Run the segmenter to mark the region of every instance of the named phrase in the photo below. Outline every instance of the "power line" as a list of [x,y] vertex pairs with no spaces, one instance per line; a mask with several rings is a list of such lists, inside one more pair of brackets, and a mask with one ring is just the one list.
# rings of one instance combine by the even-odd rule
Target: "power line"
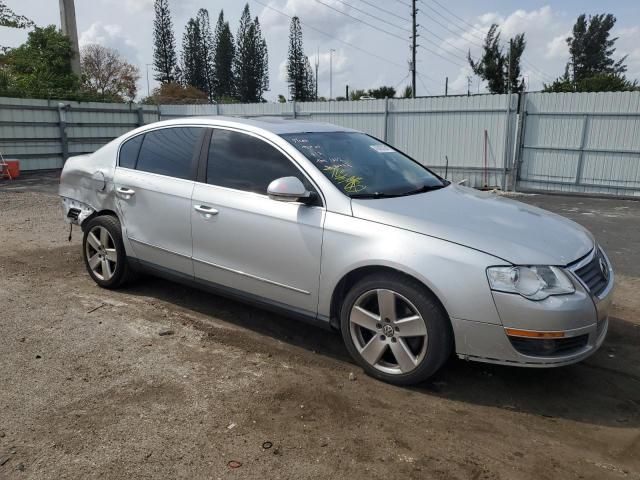
[[[411,31],[404,27],[399,26],[386,20],[382,18],[372,14],[364,10],[358,8],[342,0],[335,0],[340,3],[366,15],[379,21],[408,33]],[[328,6],[324,2],[323,5]]]
[[[425,0],[418,0],[424,5],[435,13],[447,22],[449,22],[464,33],[467,33],[480,41],[484,43],[485,38],[477,35],[472,31],[467,31],[467,29],[462,27],[443,15],[436,9],[426,3]],[[431,0],[447,13],[460,21],[473,30],[484,34],[484,32],[457,15],[443,5],[437,0]],[[534,75],[545,81],[553,78],[542,70],[537,67],[529,61],[522,59],[522,64],[528,67],[533,71]],[[443,25],[432,17],[423,12],[423,14],[450,32],[456,35],[460,35],[459,32],[455,32]],[[468,41],[473,45],[480,48],[484,46],[470,41]],[[502,47],[508,47],[507,42],[502,42]]]
[[[405,69],[407,65],[402,65],[379,55],[337,37],[300,20],[301,24],[325,36],[356,50],[394,66]],[[261,0],[252,0],[256,3],[277,13],[292,20],[292,16],[268,4]],[[439,83],[437,80],[425,74],[419,74],[419,77],[422,77],[435,83]]]
[[404,21],[408,20],[406,18],[393,12],[389,10],[384,9],[366,0],[360,0],[361,2],[366,4],[372,7],[389,15],[393,16],[402,20]]
[[377,30],[390,36],[394,37],[403,41],[406,41],[406,38],[402,37],[363,20],[356,17],[340,10],[319,0],[314,0],[318,3],[336,12],[348,17],[361,23]]

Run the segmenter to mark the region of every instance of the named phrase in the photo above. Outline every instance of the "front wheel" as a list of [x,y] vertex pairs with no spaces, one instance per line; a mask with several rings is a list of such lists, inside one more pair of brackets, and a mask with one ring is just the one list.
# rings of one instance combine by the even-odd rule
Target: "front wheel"
[[102,288],[113,289],[120,287],[131,277],[131,273],[122,239],[122,233],[120,222],[115,216],[103,215],[91,219],[85,228],[83,240],[83,256],[86,268],[93,280]]
[[401,274],[385,274],[369,275],[352,287],[345,297],[341,310],[341,331],[346,346],[353,358],[371,376],[393,384],[408,385],[424,381],[434,374],[450,356],[452,348],[452,337],[450,323],[440,304],[428,290],[416,281]]

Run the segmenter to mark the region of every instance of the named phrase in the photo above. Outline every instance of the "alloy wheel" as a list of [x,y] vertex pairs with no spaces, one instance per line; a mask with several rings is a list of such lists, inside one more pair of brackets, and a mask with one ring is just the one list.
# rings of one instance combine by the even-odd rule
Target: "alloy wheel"
[[373,367],[385,373],[392,374],[406,374],[417,368],[426,355],[428,343],[428,336],[425,322],[417,309],[409,300],[398,293],[387,289],[376,289],[367,291],[358,297],[351,310],[349,318],[351,338],[362,358]]
[[85,250],[86,257],[89,267],[95,276],[100,280],[107,281],[111,279],[115,273],[117,264],[117,254],[114,239],[105,227],[99,226],[95,226],[88,232]]

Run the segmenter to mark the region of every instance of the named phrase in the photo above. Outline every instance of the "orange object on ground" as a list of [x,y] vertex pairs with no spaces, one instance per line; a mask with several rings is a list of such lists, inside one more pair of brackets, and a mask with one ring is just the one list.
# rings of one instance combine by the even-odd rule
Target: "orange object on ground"
[[0,172],[0,176],[5,178],[14,179],[18,177],[20,172],[19,160],[4,160],[2,167],[2,171]]

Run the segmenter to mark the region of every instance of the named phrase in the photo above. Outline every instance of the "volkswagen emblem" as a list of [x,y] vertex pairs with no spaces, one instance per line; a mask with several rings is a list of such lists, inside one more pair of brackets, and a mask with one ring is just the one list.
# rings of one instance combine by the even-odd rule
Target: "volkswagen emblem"
[[393,326],[389,324],[385,324],[382,330],[385,336],[390,337],[392,337],[394,334],[394,330]]

